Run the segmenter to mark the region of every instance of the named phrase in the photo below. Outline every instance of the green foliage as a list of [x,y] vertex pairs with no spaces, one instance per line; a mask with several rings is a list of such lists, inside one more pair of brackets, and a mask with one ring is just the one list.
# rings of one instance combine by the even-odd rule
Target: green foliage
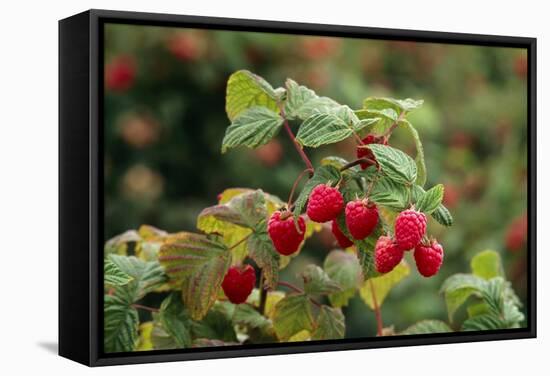
[[[276,136],[285,122],[299,123],[296,138],[290,137],[297,147],[319,147],[353,138],[358,144],[365,131],[379,133],[378,137],[387,139],[395,128],[405,128],[416,148],[416,160],[397,148],[381,144],[358,145],[372,151],[377,163],[364,171],[358,166],[360,161],[349,162],[339,156],[326,156],[314,169],[302,150],[298,150],[311,174],[288,208],[282,200],[259,189],[228,188],[219,195],[217,204],[203,209],[197,217],[196,228],[201,233],[185,232],[169,233],[146,225],[111,239],[105,246],[105,348],[109,351],[131,351],[135,349],[171,349],[251,343],[337,339],[345,338],[346,318],[342,309],[357,292],[368,307],[380,313],[380,309],[392,289],[411,273],[405,260],[388,273],[381,275],[374,268],[374,247],[379,237],[388,232],[397,213],[413,205],[449,226],[453,219],[442,203],[444,187],[439,183],[427,191],[422,188],[426,180],[424,152],[418,133],[405,116],[423,103],[411,99],[367,98],[362,109],[356,111],[329,98],[319,96],[312,90],[288,78],[284,88],[274,89],[267,81],[247,71],[239,71],[230,76],[227,86],[226,111],[230,122],[222,142],[222,152],[241,146],[253,148],[266,144]],[[303,289],[280,281],[280,270],[296,256],[281,256],[275,249],[267,231],[268,217],[281,208],[292,211],[295,220],[304,212],[311,192],[319,183],[338,187],[346,201],[365,198],[377,205],[381,214],[378,225],[366,239],[353,241],[353,249],[330,251],[321,267],[311,263],[300,271]],[[508,326],[516,325],[520,314],[512,291],[501,277],[494,275],[494,255],[485,254],[472,261],[473,275],[460,275],[449,278],[443,287],[450,316],[473,294],[484,302],[484,310],[470,310],[472,316],[462,325],[465,330],[489,324],[485,316],[499,313]],[[222,282],[230,266],[249,262],[260,270],[258,285],[245,303],[236,305],[227,301],[222,291]],[[401,334],[413,334],[449,331],[449,327],[442,322],[426,320],[409,327]],[[148,308],[138,303],[149,293],[164,294],[159,308]],[[343,233],[352,240],[343,211],[335,218]],[[151,318],[140,326],[136,308],[149,309]],[[307,220],[306,238],[322,228]],[[293,292],[285,295],[279,289],[282,285]],[[134,256],[129,246],[135,242]]]
[[416,203],[416,209],[423,212],[429,214],[435,211],[441,204],[443,197],[444,192],[444,188],[442,184],[438,184],[427,191],[422,195]]
[[449,313],[449,320],[452,321],[455,312],[460,307],[472,296],[477,299],[475,304],[468,309],[469,318],[462,325],[462,330],[489,330],[515,328],[524,320],[524,316],[519,309],[521,305],[509,282],[504,279],[500,257],[498,253],[490,250],[478,253],[471,261],[472,274],[456,274],[448,278],[441,287],[442,294],[444,293]]
[[327,295],[341,291],[341,288],[338,283],[334,282],[323,269],[315,265],[308,265],[302,273],[302,277],[304,282],[304,291],[308,294],[320,294]]
[[260,77],[246,70],[241,70],[232,74],[228,79],[226,97],[226,111],[228,116],[231,121],[235,120],[245,110],[255,106],[269,109],[274,112],[278,112],[277,101],[277,94],[270,84]]
[[345,332],[345,318],[341,310],[342,309],[329,307],[325,305],[321,307],[316,327],[312,334],[312,339],[315,340],[338,339],[344,338]]
[[411,273],[408,265],[404,260],[390,272],[377,277],[371,278],[365,281],[363,285],[360,289],[360,295],[363,300],[373,311],[377,306],[380,307],[383,303],[391,289]]
[[250,148],[254,148],[268,143],[279,131],[283,123],[283,118],[276,113],[264,107],[255,106],[248,109],[238,115],[233,121],[231,125],[227,128],[225,136],[222,142],[222,153],[224,153],[229,149],[241,146],[245,146]]
[[138,335],[137,331],[139,323],[138,312],[129,303],[119,296],[104,295],[104,348],[106,352],[122,352],[133,351],[137,343]]
[[443,333],[452,332],[452,330],[445,322],[437,320],[424,320],[414,324],[398,334],[406,335],[423,334],[439,333]]
[[274,327],[276,334],[279,339],[284,341],[303,330],[311,331],[313,328],[314,322],[311,304],[307,295],[304,294],[288,295],[276,305],[273,319],[274,323]]
[[340,292],[334,292],[329,295],[330,304],[336,307],[342,307],[347,305],[350,298],[354,296],[362,279],[361,272],[361,267],[358,259],[354,254],[338,250],[333,250],[326,257],[323,267],[329,278],[339,285],[342,291]]
[[368,147],[373,153],[383,173],[390,179],[397,183],[409,185],[414,183],[417,177],[417,170],[416,165],[413,159],[403,152],[390,146],[375,144],[368,145]]

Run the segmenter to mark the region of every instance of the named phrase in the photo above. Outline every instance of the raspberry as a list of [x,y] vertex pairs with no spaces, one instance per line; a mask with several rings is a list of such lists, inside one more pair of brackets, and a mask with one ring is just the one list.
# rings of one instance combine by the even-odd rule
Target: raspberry
[[414,256],[419,273],[425,277],[430,277],[434,275],[438,272],[443,261],[444,253],[442,246],[435,240],[432,240],[430,244],[426,245],[423,244],[419,244],[415,247]]
[[275,211],[272,215],[268,222],[268,232],[276,250],[281,254],[285,255],[289,255],[297,251],[304,238],[305,232],[305,222],[301,215],[298,219],[298,224],[300,232],[297,231],[293,218],[289,212],[282,213],[279,211]]
[[346,236],[341,230],[335,218],[332,222],[332,232],[341,248],[347,248],[354,244],[353,243],[350,239],[349,240]]
[[[362,145],[366,145],[375,143],[387,145],[388,144],[387,140],[382,137],[377,136],[373,134],[368,134],[362,141]],[[357,147],[356,154],[358,159],[362,158],[366,158],[375,161],[375,157],[371,150],[367,148],[363,147]],[[373,165],[373,163],[369,162],[363,162],[360,164],[362,169],[365,169]]]
[[324,223],[337,217],[344,207],[343,197],[337,188],[331,187],[325,184],[319,184],[314,188],[310,194],[306,212],[310,219],[319,223]]
[[226,296],[232,303],[237,304],[245,302],[255,286],[256,277],[254,268],[250,265],[243,266],[245,267],[235,266],[230,267],[222,283],[222,287]]
[[369,236],[373,231],[377,225],[379,216],[377,207],[373,204],[369,204],[367,200],[357,200],[348,202],[345,209],[346,223],[351,235],[357,240],[361,240]]
[[396,242],[402,250],[411,250],[420,242],[426,231],[427,220],[425,214],[412,209],[408,209],[400,213],[397,218],[395,224],[395,234]]
[[398,247],[396,243],[389,237],[385,236],[381,236],[377,241],[375,248],[375,264],[376,270],[380,273],[385,273],[389,272],[395,268],[402,260],[404,255],[404,251]]

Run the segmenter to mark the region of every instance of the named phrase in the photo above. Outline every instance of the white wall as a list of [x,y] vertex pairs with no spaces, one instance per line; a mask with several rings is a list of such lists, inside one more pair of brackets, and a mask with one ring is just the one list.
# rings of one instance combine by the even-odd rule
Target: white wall
[[286,356],[277,356],[149,365],[112,367],[92,370],[53,355],[52,349],[57,339],[57,20],[89,8],[100,8],[217,16],[461,32],[538,37],[538,98],[539,192],[549,191],[548,176],[543,172],[550,161],[550,148],[543,148],[549,136],[547,109],[549,105],[548,86],[548,48],[550,33],[548,14],[543,1],[488,2],[463,0],[455,2],[408,0],[368,1],[347,0],[304,2],[283,0],[246,2],[238,0],[224,1],[203,0],[187,1],[73,1],[65,5],[52,1],[32,2],[19,0],[3,2],[1,26],[0,91],[0,222],[0,374],[7,375],[41,372],[74,375],[87,374],[136,375],[156,373],[187,375],[231,374],[248,375],[342,374],[367,375],[378,374],[445,375],[484,374],[515,375],[528,371],[548,369],[549,302],[550,275],[545,266],[549,265],[548,246],[544,231],[549,223],[544,214],[550,211],[548,196],[539,195],[539,234],[538,271],[539,339],[529,340],[339,352]]

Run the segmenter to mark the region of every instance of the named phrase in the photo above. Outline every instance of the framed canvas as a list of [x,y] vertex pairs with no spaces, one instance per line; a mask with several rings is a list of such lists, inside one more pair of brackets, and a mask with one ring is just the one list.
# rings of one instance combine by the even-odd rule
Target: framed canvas
[[91,10],[59,21],[59,355],[90,366],[529,338],[536,337],[536,159],[536,39],[529,38],[96,10]]

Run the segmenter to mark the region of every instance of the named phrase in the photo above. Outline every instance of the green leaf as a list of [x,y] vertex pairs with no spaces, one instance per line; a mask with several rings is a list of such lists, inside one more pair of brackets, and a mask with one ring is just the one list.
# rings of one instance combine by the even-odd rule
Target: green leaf
[[315,169],[315,173],[308,181],[304,186],[300,194],[295,201],[295,207],[293,212],[295,220],[297,220],[298,216],[303,213],[308,199],[311,192],[317,185],[321,184],[325,184],[329,182],[334,183],[338,182],[340,179],[340,173],[338,169],[331,165],[324,165],[326,166],[321,166]]
[[115,295],[104,295],[104,352],[125,352],[134,351],[139,337],[138,332],[139,319],[137,311],[126,301]]
[[447,208],[442,204],[440,204],[435,211],[431,213],[432,217],[439,223],[447,227],[452,226],[453,222],[453,218],[451,214]]
[[205,315],[216,300],[221,284],[230,264],[231,258],[226,246],[217,241],[210,239],[203,235],[188,233],[184,233],[176,242],[163,245],[159,253],[159,260],[169,277],[182,285],[182,295],[192,319],[199,320]]
[[161,303],[158,319],[164,330],[168,335],[172,337],[177,348],[187,348],[191,346],[192,340],[190,331],[191,321],[189,316],[185,309],[179,294],[173,293]]
[[438,184],[430,189],[424,193],[416,203],[416,209],[425,213],[429,214],[435,211],[441,204],[443,198],[444,192],[444,188],[442,184]]
[[325,271],[319,267],[311,264],[306,266],[306,267],[302,273],[302,276],[304,284],[304,291],[308,294],[321,294],[326,295],[342,291],[341,287],[329,277]]
[[224,153],[229,149],[241,146],[252,148],[267,144],[271,139],[277,135],[283,123],[283,118],[278,114],[264,107],[251,107],[238,115],[227,129],[222,144],[222,153]]
[[188,278],[183,285],[182,292],[183,299],[190,312],[191,317],[195,320],[199,320],[204,317],[215,302],[218,296],[223,279],[230,265],[229,253],[226,253],[225,256],[212,258],[209,262],[205,264],[193,275]]
[[416,155],[415,160],[417,168],[417,173],[416,184],[422,186],[426,183],[427,177],[427,171],[425,163],[424,153],[423,146],[417,131],[409,121],[403,118],[399,123],[400,126],[402,124],[412,137],[414,141],[416,150]]
[[358,258],[354,254],[338,250],[334,250],[329,253],[324,262],[324,269],[329,277],[341,286],[343,292],[336,292],[330,295],[329,298],[331,305],[338,307],[346,306],[350,298],[354,296],[357,289],[361,281],[361,269]]
[[304,121],[300,127],[296,136],[296,140],[302,145],[310,147],[317,147],[338,142],[350,137],[353,133],[353,129],[351,125],[345,122],[345,120],[332,113],[315,113]]
[[472,259],[470,263],[471,269],[473,274],[477,276],[486,280],[496,277],[503,277],[503,270],[500,255],[496,252],[491,250],[487,250],[479,253],[475,255]]
[[215,340],[220,340],[226,342],[237,342],[237,339],[232,319],[235,311],[235,305],[228,302],[217,302],[202,320],[193,322],[192,325],[191,330],[193,338],[205,338]]
[[312,334],[312,339],[315,340],[340,339],[344,338],[345,334],[345,318],[340,308],[334,308],[324,305],[323,305],[320,310],[315,329]]
[[409,189],[404,185],[396,182],[387,177],[382,177],[375,182],[372,190],[368,198],[378,205],[385,206],[392,209],[399,210],[403,210],[409,206]]
[[104,281],[105,285],[118,286],[123,286],[129,283],[132,279],[132,277],[124,272],[115,264],[107,257],[104,261]]
[[240,304],[235,307],[235,309],[233,317],[233,321],[235,324],[244,325],[251,328],[262,328],[271,325],[271,321],[261,314],[252,306],[248,304]]
[[479,294],[485,283],[484,280],[476,276],[469,274],[455,274],[445,280],[441,288],[441,292],[445,294],[445,298],[450,322],[452,322],[454,314],[459,307],[474,293]]
[[144,261],[132,256],[123,256],[111,254],[109,259],[118,269],[132,278],[130,282],[117,288],[117,294],[124,297],[130,304],[142,298],[143,296],[159,287],[166,282],[166,277],[162,268],[157,261]]
[[438,320],[424,320],[414,324],[398,334],[407,335],[422,334],[441,333],[445,333],[452,332],[452,330],[445,322]]
[[490,314],[482,314],[466,320],[462,326],[462,331],[482,331],[502,329],[504,328],[501,321],[498,317],[493,314],[489,313]]
[[288,295],[276,304],[273,318],[275,331],[278,338],[283,341],[287,340],[295,334],[303,330],[312,331],[314,322],[311,309],[311,304],[307,295],[301,294],[295,294],[293,295]]
[[136,230],[129,230],[125,232],[114,237],[106,242],[104,248],[104,256],[111,254],[126,255],[127,253],[128,243],[137,242],[141,240],[141,237]]
[[285,105],[285,114],[287,118],[291,120],[297,118],[304,120],[318,112],[328,112],[334,108],[341,106],[330,98],[317,96],[314,91],[304,86],[298,84],[294,81],[288,78],[286,82],[287,98]]
[[327,156],[329,157],[324,157],[320,162],[321,166],[323,166],[330,165],[338,169],[340,169],[341,168],[349,162],[345,159],[337,156]]
[[228,255],[227,247],[218,241],[211,239],[204,235],[192,233],[182,233],[176,242],[164,244],[159,252],[159,261],[166,273],[171,279],[179,281],[186,277],[199,274],[203,267],[211,263],[215,263],[217,259],[225,259]]
[[404,260],[391,271],[378,277],[367,279],[360,289],[360,296],[371,309],[375,310],[375,300],[378,307],[381,307],[386,297],[393,287],[395,286],[410,274],[410,268]]
[[417,170],[415,162],[406,154],[401,151],[390,146],[379,144],[369,144],[368,147],[373,153],[383,173],[389,178],[397,183],[408,184],[412,184],[416,180],[417,174]]
[[273,112],[278,112],[277,100],[277,94],[270,84],[262,78],[246,70],[241,70],[232,74],[228,79],[226,95],[226,111],[229,118],[232,121],[239,115],[249,108],[256,106],[263,107]]
[[247,243],[248,245],[249,255],[262,270],[266,285],[275,290],[277,286],[279,275],[280,255],[274,248],[273,244],[265,229],[262,231],[257,231],[252,234]]
[[421,107],[424,101],[422,100],[414,100],[409,98],[401,100],[399,99],[376,97],[370,97],[365,99],[362,106],[366,109],[375,110],[392,109],[398,113],[405,112],[409,112],[418,108]]

